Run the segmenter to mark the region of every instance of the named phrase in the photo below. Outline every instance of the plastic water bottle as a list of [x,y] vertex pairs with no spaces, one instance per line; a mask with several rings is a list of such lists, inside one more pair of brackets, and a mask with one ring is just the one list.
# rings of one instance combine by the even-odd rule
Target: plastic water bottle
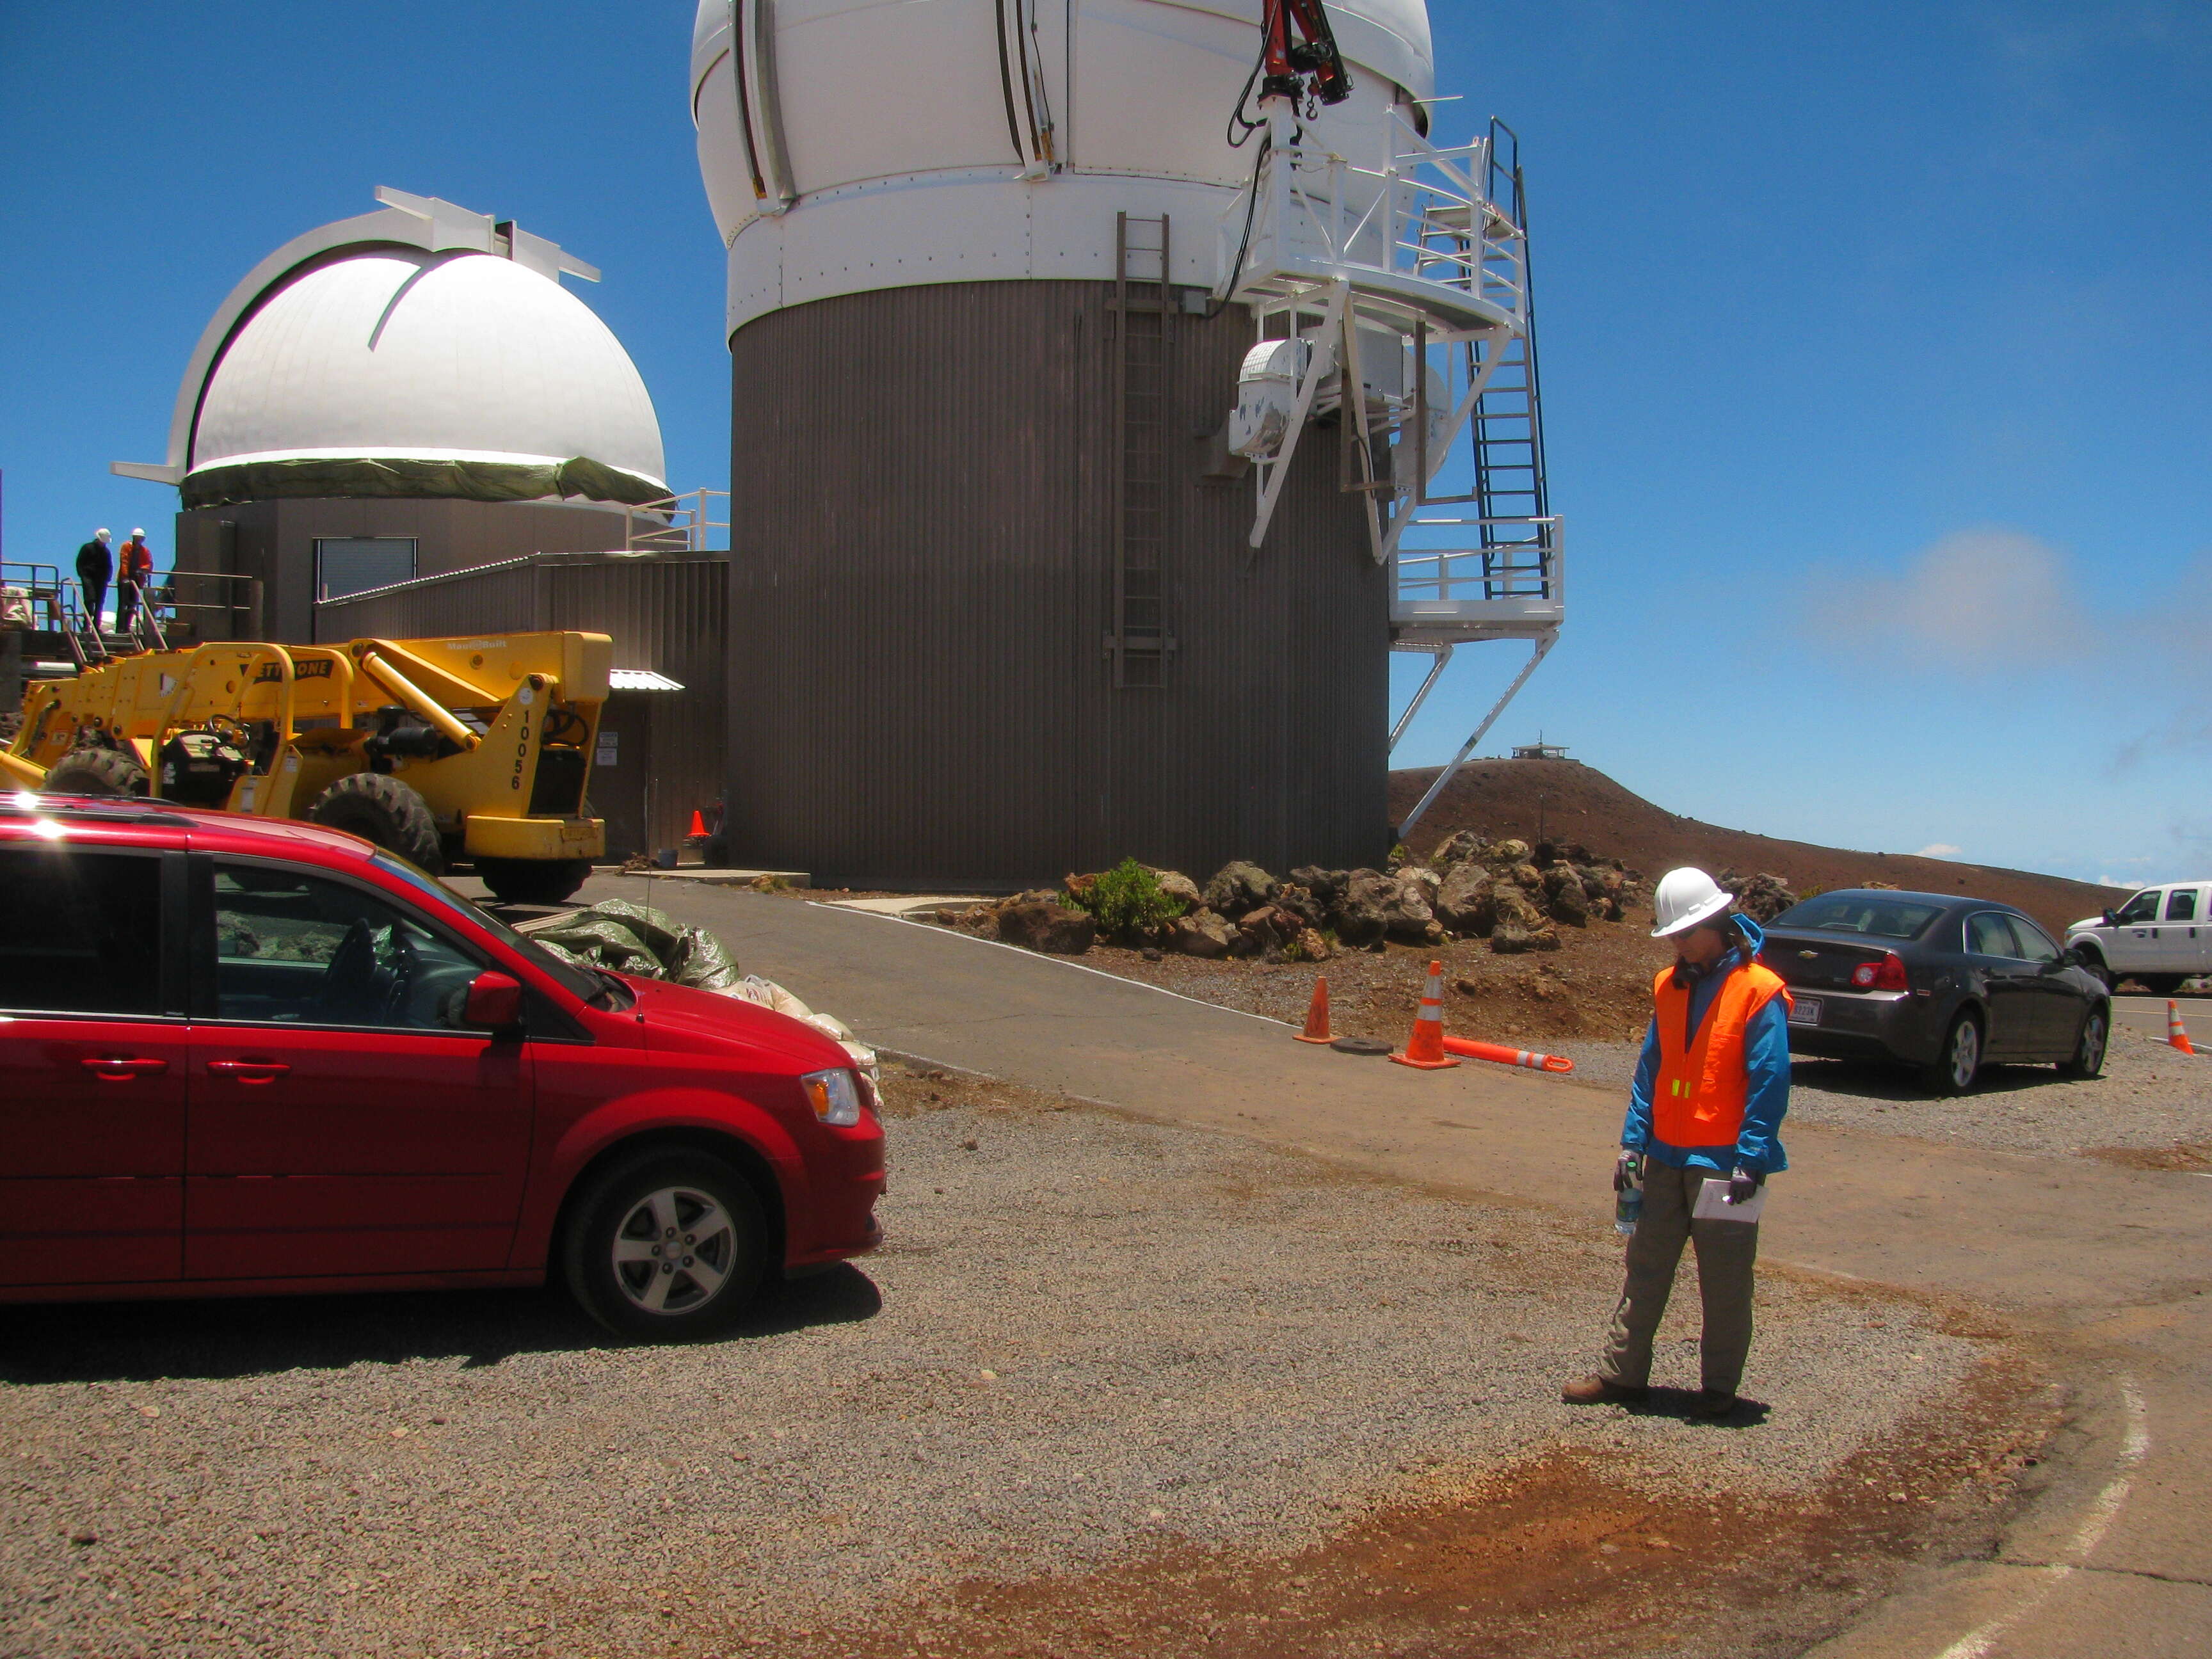
[[1633,1235],[1639,1221],[1644,1197],[1641,1176],[1641,1164],[1626,1165],[1629,1182],[1616,1195],[1614,1226],[1616,1232],[1624,1235]]

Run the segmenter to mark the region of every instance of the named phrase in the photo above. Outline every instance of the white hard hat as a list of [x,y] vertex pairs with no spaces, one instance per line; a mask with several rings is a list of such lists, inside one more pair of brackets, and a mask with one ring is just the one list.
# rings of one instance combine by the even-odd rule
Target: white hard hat
[[1657,924],[1651,933],[1653,937],[1667,937],[1688,930],[1727,911],[1732,897],[1702,870],[1686,866],[1668,872],[1658,883],[1654,896]]
[[105,540],[111,537],[112,532],[107,527],[100,527],[95,533],[96,538]]
[[143,527],[137,527],[131,532],[133,539],[141,539],[145,536],[146,532]]

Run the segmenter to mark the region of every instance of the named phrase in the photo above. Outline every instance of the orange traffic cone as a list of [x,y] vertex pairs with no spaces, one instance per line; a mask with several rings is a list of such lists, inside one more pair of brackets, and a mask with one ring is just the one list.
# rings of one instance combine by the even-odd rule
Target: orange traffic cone
[[2195,1055],[2193,1045],[2185,1030],[2176,1000],[2168,1000],[2168,1042],[2170,1046],[2187,1054]]
[[701,811],[696,808],[691,815],[687,838],[704,840],[708,834]]
[[1331,1042],[1329,996],[1325,976],[1317,977],[1312,994],[1304,1031],[1295,1036],[1295,1039],[1303,1042],[1325,1045]]
[[1458,1066],[1462,1062],[1444,1054],[1443,1038],[1440,962],[1432,961],[1407,1051],[1390,1054],[1389,1059],[1397,1063],[1424,1069],[1442,1069]]

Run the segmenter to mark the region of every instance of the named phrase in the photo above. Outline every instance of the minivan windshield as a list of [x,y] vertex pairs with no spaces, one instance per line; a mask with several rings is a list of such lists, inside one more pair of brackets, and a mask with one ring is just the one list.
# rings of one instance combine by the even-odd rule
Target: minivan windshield
[[1821,931],[1904,940],[1917,939],[1942,912],[1942,906],[1863,891],[1820,895],[1802,902],[1774,918],[1771,927]]
[[593,973],[556,955],[498,917],[400,859],[379,850],[371,856],[380,868],[402,880],[416,891],[496,936],[585,1002],[604,1002],[610,988]]

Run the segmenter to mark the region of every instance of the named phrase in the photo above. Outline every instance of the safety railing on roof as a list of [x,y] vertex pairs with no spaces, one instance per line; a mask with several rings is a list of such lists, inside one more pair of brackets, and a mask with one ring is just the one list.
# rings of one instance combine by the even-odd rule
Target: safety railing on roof
[[711,551],[712,532],[730,529],[730,521],[711,517],[711,499],[730,500],[730,492],[703,488],[637,505],[626,514],[624,551]]

